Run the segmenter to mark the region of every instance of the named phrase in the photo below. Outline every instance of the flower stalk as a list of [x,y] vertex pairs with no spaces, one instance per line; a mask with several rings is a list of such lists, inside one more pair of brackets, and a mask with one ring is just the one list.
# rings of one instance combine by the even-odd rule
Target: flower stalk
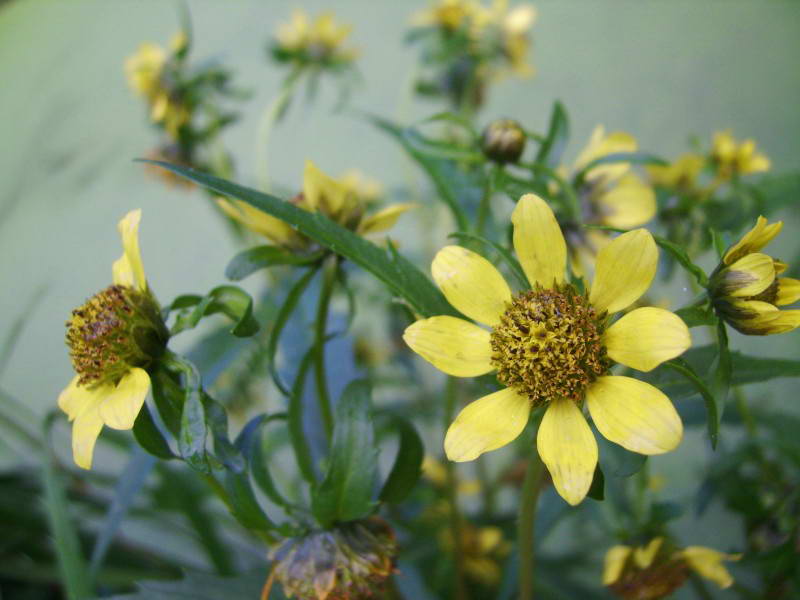
[[518,520],[519,592],[519,600],[530,600],[534,599],[535,565],[535,518],[544,472],[544,465],[537,451],[533,450],[530,457],[521,493]]

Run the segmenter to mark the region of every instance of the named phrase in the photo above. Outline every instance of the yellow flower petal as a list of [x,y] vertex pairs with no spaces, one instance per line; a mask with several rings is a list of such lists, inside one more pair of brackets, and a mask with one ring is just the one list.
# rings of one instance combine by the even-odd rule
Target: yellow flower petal
[[[128,213],[118,224],[118,228],[122,241],[126,263],[118,267],[117,265],[122,259],[118,260],[112,268],[113,274],[115,278],[114,282],[123,285],[129,285],[143,291],[148,287],[140,254],[138,238],[138,230],[141,217],[141,209],[136,209]],[[116,281],[117,275],[127,278],[128,268],[132,276],[132,283]]]
[[587,405],[595,425],[603,436],[631,451],[647,455],[661,454],[673,450],[682,441],[683,427],[680,417],[668,397],[652,385],[629,377],[617,376],[605,376],[599,378],[587,388]]
[[359,233],[363,235],[386,231],[392,228],[402,214],[414,206],[412,203],[402,203],[389,206],[375,213],[364,218],[361,222],[358,228]]
[[110,394],[104,398],[99,407],[100,416],[105,424],[115,429],[127,430],[132,428],[150,388],[150,378],[147,372],[140,368],[132,368],[119,382]]
[[623,545],[615,545],[608,550],[605,556],[602,583],[607,586],[616,582],[622,574],[625,564],[632,551],[631,547]]
[[682,551],[682,555],[692,569],[704,577],[714,582],[724,589],[733,584],[733,578],[726,568],[721,562],[725,560],[736,561],[741,558],[741,554],[726,554],[710,548],[699,546],[689,546]]
[[773,283],[775,276],[775,271],[772,258],[766,254],[758,253],[749,253],[736,261],[724,270],[718,290],[718,294],[744,298],[757,295],[764,291]]
[[540,456],[547,467],[557,491],[569,504],[576,505],[584,499],[591,485],[598,458],[598,449],[596,441],[581,411],[573,400],[563,399],[553,399],[546,410],[537,434],[537,445]]
[[278,245],[283,247],[296,248],[304,246],[304,239],[293,228],[283,221],[269,215],[244,202],[237,200],[229,200],[221,197],[216,199],[217,204],[224,213],[256,234],[264,236]]
[[467,316],[482,323],[493,326],[499,322],[499,318],[512,298],[510,289],[499,271],[487,260],[478,254],[460,246],[447,246],[437,253],[432,264],[432,276],[451,305]]
[[530,413],[530,401],[510,388],[506,388],[473,401],[462,410],[448,429],[444,443],[445,453],[450,460],[457,462],[474,460],[483,453],[502,447],[517,438],[527,424]]
[[646,229],[637,229],[620,235],[598,253],[595,270],[595,275],[590,294],[590,303],[601,313],[607,310],[610,314],[622,310],[637,300],[648,288],[655,274],[658,260],[658,251],[652,235]]
[[774,303],[778,306],[782,306],[792,304],[799,300],[800,300],[800,280],[789,278],[778,278],[778,286],[777,295]]
[[596,202],[600,210],[602,224],[614,227],[627,229],[644,225],[654,217],[657,209],[655,191],[635,175],[631,173],[621,177],[612,189],[598,197]]
[[638,547],[634,550],[633,557],[635,564],[641,569],[646,569],[651,565],[662,545],[664,540],[664,537],[656,537],[651,540],[647,546]]
[[70,421],[74,420],[85,408],[88,404],[92,402],[96,395],[95,391],[91,390],[85,386],[78,385],[79,377],[77,374],[70,382],[66,388],[61,392],[58,398],[58,405],[61,410],[66,413]]
[[770,241],[779,234],[783,226],[783,222],[776,222],[768,225],[765,217],[759,215],[756,225],[725,253],[723,260],[724,263],[729,265],[751,252],[757,252],[764,248]]
[[[743,324],[744,328],[738,329],[744,333],[760,335],[768,335],[784,333],[795,329],[800,326],[800,310],[776,310],[772,312],[763,314],[750,321],[745,321]],[[749,327],[753,331],[746,331]]]
[[651,307],[644,307],[633,310],[614,323],[604,334],[603,343],[606,347],[610,358],[622,364],[641,371],[650,371],[663,362],[679,356],[691,346],[691,339],[688,327],[678,316],[667,310]]
[[84,406],[84,410],[74,419],[72,431],[72,439],[73,461],[80,467],[84,469],[90,469],[92,465],[93,452],[96,441],[102,429],[103,423],[99,413],[99,407],[102,400],[102,395],[94,395],[91,400]]
[[355,195],[346,186],[323,172],[311,161],[306,160],[303,181],[303,191],[304,199],[310,210],[321,212],[330,218],[339,222],[346,221],[354,209],[357,202]]
[[514,227],[513,240],[515,251],[529,281],[532,286],[538,283],[547,288],[552,288],[554,283],[563,283],[566,264],[567,252],[565,240],[553,212],[544,200],[533,194],[525,194],[520,199],[512,215],[512,222]]
[[127,255],[124,254],[112,264],[112,279],[114,284],[132,288],[136,285],[133,269]]
[[[604,156],[611,154],[636,152],[638,145],[634,137],[624,132],[613,132],[607,135],[603,126],[598,124],[595,128],[587,145],[581,152],[576,160],[573,171],[580,171],[593,161]],[[610,181],[617,179],[626,173],[630,167],[630,163],[610,163],[596,166],[587,173],[585,179],[589,181],[605,180]]]
[[490,343],[490,333],[474,324],[459,318],[447,316],[437,316],[415,322],[405,330],[403,338],[412,350],[442,371],[450,375],[462,377],[470,377],[482,375],[494,369],[491,363],[492,349]]

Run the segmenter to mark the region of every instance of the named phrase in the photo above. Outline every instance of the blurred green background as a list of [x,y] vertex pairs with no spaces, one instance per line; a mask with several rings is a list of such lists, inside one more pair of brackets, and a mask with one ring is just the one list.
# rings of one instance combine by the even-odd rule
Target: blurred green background
[[[200,191],[169,190],[131,161],[156,145],[141,102],[127,89],[122,67],[125,57],[146,39],[164,44],[178,27],[180,3],[160,0],[18,0],[0,5],[0,282],[0,340],[10,334],[15,318],[33,306],[12,356],[0,376],[0,385],[40,415],[53,408],[58,393],[72,376],[63,336],[68,312],[110,281],[110,267],[121,251],[115,223],[128,209],[143,208],[141,242],[148,278],[163,302],[185,292],[203,292],[224,281],[223,269],[236,247]],[[569,111],[573,130],[567,157],[573,158],[597,123],[634,134],[643,150],[671,158],[686,149],[692,134],[708,145],[712,132],[731,127],[738,138],[754,137],[777,172],[800,167],[800,2],[664,1],[536,2],[540,17],[534,29],[534,80],[505,80],[494,88],[480,120],[512,115],[531,129],[544,131],[553,101],[560,98]],[[253,185],[255,128],[261,112],[276,92],[284,73],[266,60],[265,43],[296,6],[313,11],[329,9],[354,26],[353,41],[362,51],[358,64],[363,80],[344,112],[334,112],[335,91],[323,84],[322,95],[313,105],[297,101],[273,135],[270,153],[272,178],[292,190],[300,185],[304,160],[310,158],[332,175],[354,167],[392,187],[406,183],[411,168],[393,142],[360,119],[356,110],[367,110],[409,122],[442,109],[440,104],[410,101],[409,86],[417,52],[402,41],[411,14],[427,3],[356,0],[295,2],[194,0],[188,2],[194,29],[193,61],[218,61],[235,70],[234,83],[253,90],[240,121],[224,133],[225,146],[234,154],[239,181]],[[708,445],[701,430],[693,430],[680,451],[653,461],[653,471],[667,476],[666,497],[689,497]],[[701,522],[682,519],[686,541],[726,547],[738,536],[719,511]],[[733,333],[732,346],[758,355],[796,357],[799,345],[796,333],[767,338],[745,338]],[[772,253],[790,260],[797,252],[797,214],[788,214],[787,228]],[[789,384],[771,386],[772,397],[759,393],[752,400],[789,404],[796,393]],[[424,267],[431,256],[407,248]],[[675,305],[690,294],[684,290],[674,290]],[[0,438],[0,459],[12,460]]]

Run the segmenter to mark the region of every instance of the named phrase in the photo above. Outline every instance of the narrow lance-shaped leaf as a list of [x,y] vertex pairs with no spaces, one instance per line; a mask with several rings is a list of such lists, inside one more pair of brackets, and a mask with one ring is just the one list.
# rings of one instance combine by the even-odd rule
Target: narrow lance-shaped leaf
[[326,475],[321,484],[312,494],[312,513],[323,527],[329,527],[335,522],[352,520],[365,517],[372,512],[376,504],[373,494],[377,470],[377,451],[375,445],[369,386],[366,381],[355,381],[345,389],[336,408],[335,426]]
[[382,249],[329,219],[320,213],[306,211],[274,196],[241,186],[225,180],[187,168],[159,161],[143,161],[161,166],[218,193],[241,200],[291,225],[323,246],[359,265],[384,283],[391,292],[407,301],[415,312],[425,317],[445,314],[456,315],[441,293],[425,275],[405,258],[398,254],[391,257]]
[[721,421],[729,393],[732,373],[732,359],[728,344],[728,339],[726,327],[724,321],[720,319],[717,324],[717,341],[718,353],[712,368],[713,376],[711,390],[717,402],[717,418]]
[[269,245],[262,245],[245,250],[237,254],[228,264],[225,271],[225,276],[229,279],[236,281],[242,280],[256,271],[273,266],[282,265],[307,265],[319,261],[325,254],[321,251],[305,254],[296,254],[278,247]]
[[379,498],[382,502],[393,503],[399,503],[408,496],[421,475],[424,456],[424,446],[422,440],[413,425],[408,421],[400,417],[394,417],[390,423],[399,435],[399,444],[394,464],[381,490]]
[[206,296],[186,295],[176,298],[170,306],[169,311],[180,311],[170,333],[175,335],[185,330],[194,328],[204,316],[220,313],[224,314],[235,323],[230,333],[239,337],[248,337],[254,335],[260,328],[252,313],[252,298],[245,292],[236,286],[224,285],[213,289]]
[[707,426],[710,440],[713,448],[717,447],[720,416],[720,409],[718,404],[718,400],[691,366],[682,358],[677,358],[663,364],[664,366],[675,370],[683,375],[703,397],[706,406],[707,416]]
[[566,146],[569,136],[569,119],[566,110],[560,101],[556,101],[553,106],[547,135],[545,139],[542,143],[535,158],[536,163],[543,164],[552,167],[557,165]]
[[146,451],[150,454],[158,458],[165,460],[176,458],[158,427],[153,419],[148,405],[144,404],[136,418],[133,429],[134,436],[138,444]]

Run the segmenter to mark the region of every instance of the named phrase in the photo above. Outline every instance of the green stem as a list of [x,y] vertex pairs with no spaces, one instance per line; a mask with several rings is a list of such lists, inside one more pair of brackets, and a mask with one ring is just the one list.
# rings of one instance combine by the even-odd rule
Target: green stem
[[735,387],[733,391],[737,409],[742,420],[745,425],[748,435],[752,438],[756,438],[756,425],[747,403],[746,399],[740,387]]
[[[454,463],[446,459],[447,484],[447,497],[450,508],[450,527],[453,540],[453,559],[455,566],[455,600],[467,600],[469,595],[465,577],[462,518],[459,509],[457,496],[458,480]],[[444,419],[444,429],[448,428],[453,419],[457,403],[456,379],[448,376],[446,384],[446,401]]]
[[331,440],[333,432],[333,420],[330,395],[328,390],[325,366],[325,353],[326,331],[331,297],[336,283],[339,266],[338,257],[330,257],[324,266],[315,322],[314,337],[315,356],[314,363],[314,371],[319,409],[327,439]]
[[303,70],[298,67],[293,70],[285,80],[278,94],[266,108],[259,122],[256,141],[256,170],[258,174],[259,187],[264,191],[269,191],[268,159],[267,154],[270,135],[275,124],[286,108],[296,88]]
[[519,588],[519,600],[532,600],[534,596],[534,579],[535,551],[534,547],[535,531],[535,518],[537,505],[544,473],[544,466],[535,448],[529,462],[521,493],[518,521]]
[[494,187],[495,171],[495,167],[492,165],[487,173],[479,206],[477,215],[476,230],[477,235],[482,236],[490,213],[491,199]]

